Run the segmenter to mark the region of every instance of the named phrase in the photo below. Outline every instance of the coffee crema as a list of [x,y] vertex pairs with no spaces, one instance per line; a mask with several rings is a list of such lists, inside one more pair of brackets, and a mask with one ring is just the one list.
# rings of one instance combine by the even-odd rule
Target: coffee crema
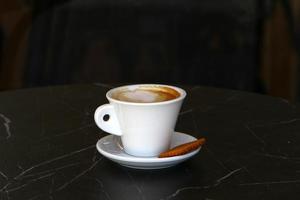
[[177,91],[171,88],[163,86],[140,86],[140,87],[133,89],[127,88],[116,91],[112,94],[112,98],[116,99],[117,100],[136,103],[150,103],[161,102],[175,99],[179,97],[180,93]]

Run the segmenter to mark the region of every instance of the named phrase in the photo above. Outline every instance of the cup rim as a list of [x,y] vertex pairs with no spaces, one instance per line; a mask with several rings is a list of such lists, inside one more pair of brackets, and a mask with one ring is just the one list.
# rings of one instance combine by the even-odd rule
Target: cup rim
[[[125,85],[121,86],[111,89],[106,93],[106,98],[110,101],[108,102],[113,102],[115,103],[128,105],[145,106],[162,105],[174,103],[183,100],[186,96],[186,91],[181,88],[174,86],[163,84],[133,84],[129,85]],[[137,87],[140,86],[145,86],[164,87],[168,87],[175,90],[180,93],[180,96],[174,99],[165,101],[157,102],[146,103],[134,102],[123,101],[112,98],[111,95],[113,92],[122,88],[131,87]]]

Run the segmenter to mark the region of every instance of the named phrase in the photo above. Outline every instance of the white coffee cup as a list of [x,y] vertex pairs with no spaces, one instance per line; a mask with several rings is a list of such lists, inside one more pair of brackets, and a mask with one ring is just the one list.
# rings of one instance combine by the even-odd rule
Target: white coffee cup
[[[124,86],[112,89],[107,92],[106,96],[110,104],[104,104],[96,109],[94,117],[97,126],[104,131],[121,137],[121,139],[125,152],[131,155],[141,157],[151,157],[158,156],[160,153],[169,149],[171,139],[182,103],[187,93],[183,89],[176,87],[167,85],[155,84],[141,84],[137,85]],[[168,88],[175,91],[179,94],[176,98],[164,101],[147,103],[139,103],[120,100],[113,97],[117,92],[129,90],[132,91],[145,87]]]

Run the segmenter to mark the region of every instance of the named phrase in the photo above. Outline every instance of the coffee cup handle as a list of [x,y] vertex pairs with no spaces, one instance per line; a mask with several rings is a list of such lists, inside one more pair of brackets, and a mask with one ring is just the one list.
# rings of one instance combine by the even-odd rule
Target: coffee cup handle
[[97,126],[101,129],[106,132],[115,135],[120,136],[122,135],[120,127],[115,111],[114,106],[110,104],[105,104],[103,105],[98,107],[95,112],[94,117],[95,122]]

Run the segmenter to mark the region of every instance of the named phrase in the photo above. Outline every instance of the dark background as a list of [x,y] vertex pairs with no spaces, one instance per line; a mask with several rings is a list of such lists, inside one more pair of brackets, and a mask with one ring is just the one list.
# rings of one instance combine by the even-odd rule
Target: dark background
[[201,85],[235,89],[269,94],[274,96],[278,96],[294,101],[298,99],[297,42],[297,16],[299,4],[295,1],[276,0],[272,1],[250,0],[233,0],[229,1],[215,0],[206,1],[182,0],[165,1],[155,0],[104,0],[42,1],[2,0],[0,4],[0,86],[1,90],[76,83],[102,83],[106,84],[139,83],[159,83],[193,85]]

